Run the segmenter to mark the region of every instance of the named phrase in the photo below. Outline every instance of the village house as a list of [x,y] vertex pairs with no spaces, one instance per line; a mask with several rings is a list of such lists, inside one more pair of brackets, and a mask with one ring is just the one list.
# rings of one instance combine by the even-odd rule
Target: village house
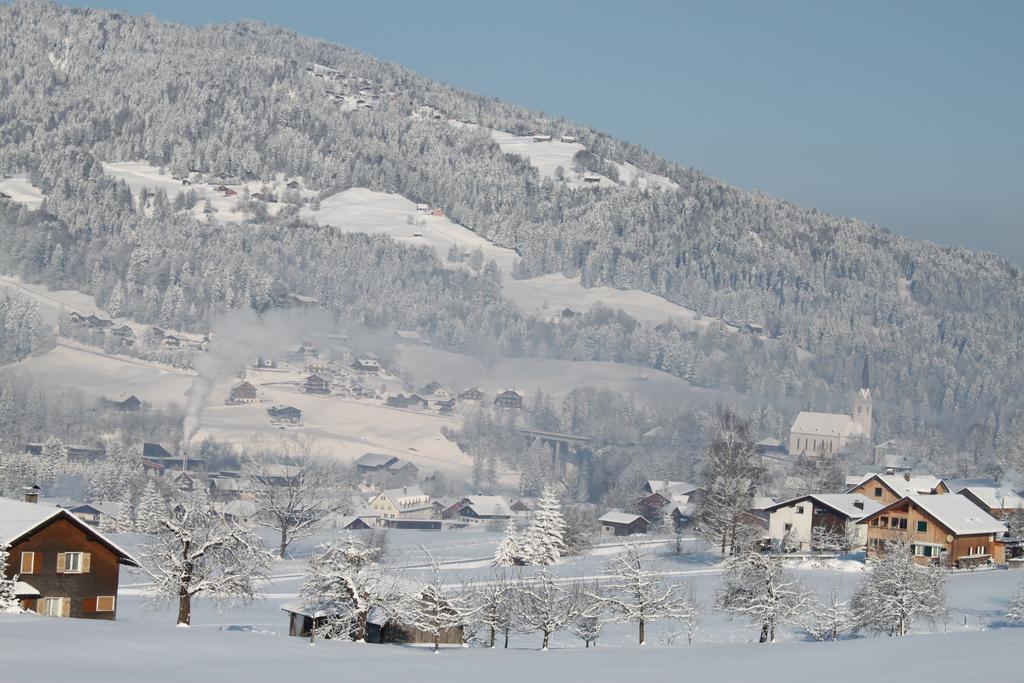
[[598,519],[601,526],[601,534],[607,536],[628,536],[647,533],[650,525],[649,521],[641,515],[623,512],[619,510],[610,510]]
[[375,375],[379,374],[382,368],[380,364],[377,360],[368,358],[362,358],[354,360],[350,367],[355,371],[361,374],[366,374]]
[[304,389],[305,393],[312,394],[330,394],[331,388],[329,380],[317,374],[311,374],[305,378]]
[[358,475],[365,475],[384,470],[391,464],[399,461],[399,457],[384,454],[367,452],[354,461]]
[[873,499],[885,505],[900,499],[908,495],[925,495],[946,494],[950,492],[944,483],[938,478],[928,475],[912,475],[908,473],[901,474],[869,474],[859,483],[848,489],[845,493],[862,495]]
[[991,562],[1001,564],[1005,562],[1005,545],[1003,538],[1007,530],[1006,526],[980,508],[965,496],[952,494],[948,495],[908,495],[861,519],[858,523],[867,526],[867,550],[869,559],[885,552],[886,543],[898,539],[907,539],[911,541],[915,561],[920,564],[935,564],[939,566],[955,568],[968,568]]
[[247,381],[243,381],[230,389],[228,398],[225,403],[231,405],[257,402],[257,391],[256,387]]
[[429,497],[417,486],[407,486],[402,488],[386,489],[370,500],[369,508],[379,515],[378,524],[391,519],[412,519],[417,520],[430,519],[433,512]]
[[503,409],[522,409],[523,405],[523,395],[514,389],[507,389],[495,396],[494,405]]
[[851,414],[840,414],[803,411],[799,413],[790,430],[788,442],[788,454],[793,455],[802,455],[813,456],[834,454],[844,450],[853,439],[870,441],[872,432],[872,408],[873,402],[869,384],[868,362],[865,357],[862,373],[861,386],[853,397]]
[[48,616],[115,620],[120,565],[140,566],[134,558],[103,535],[67,510],[39,503],[0,499],[0,544],[8,545],[9,561],[4,573],[9,579],[18,574],[19,580],[17,591],[22,608]]
[[897,472],[909,471],[913,469],[916,464],[916,459],[913,455],[913,443],[909,441],[900,439],[891,439],[874,446],[874,464],[881,469]]
[[883,504],[859,494],[809,494],[778,503],[765,509],[769,514],[768,534],[772,542],[781,546],[785,540],[803,552],[827,549],[814,547],[813,530],[820,529],[849,541],[852,547],[864,547],[867,542],[867,528],[856,524],[858,520],[881,509]]
[[287,296],[288,302],[292,307],[303,308],[314,308],[319,306],[319,301],[316,297],[289,292]]
[[110,502],[93,502],[65,507],[70,513],[90,526],[98,528],[103,524],[105,519],[113,521],[115,525],[120,514],[120,503]]
[[428,402],[417,394],[411,394],[407,396],[401,393],[387,397],[385,404],[389,407],[398,408],[419,410],[427,408]]
[[111,335],[119,338],[126,339],[134,337],[134,329],[127,325],[123,325],[113,328],[110,332]]
[[[98,461],[106,457],[106,451],[102,448],[92,447],[81,445],[67,444],[65,448],[67,452],[67,458],[69,462],[78,463],[89,463]],[[24,451],[26,454],[37,455],[42,455],[44,444],[36,442],[25,444]]]
[[130,395],[120,400],[102,399],[103,406],[110,409],[122,412],[137,412],[141,410],[142,406],[142,402],[134,395]]
[[270,419],[273,424],[286,425],[297,425],[302,423],[302,415],[301,410],[291,406],[273,406],[267,410]]
[[484,396],[483,392],[478,389],[479,388],[474,387],[463,392],[458,396],[459,400],[466,401],[474,401],[479,402],[483,400]]
[[447,513],[452,516],[457,516],[464,519],[478,521],[507,520],[513,516],[513,512],[503,497],[491,495],[475,495],[462,498],[455,506],[450,507]]
[[1012,514],[1024,514],[1024,497],[1007,486],[995,485],[969,485],[952,489],[951,493],[959,494],[966,497],[987,513],[999,519],[1005,519]]

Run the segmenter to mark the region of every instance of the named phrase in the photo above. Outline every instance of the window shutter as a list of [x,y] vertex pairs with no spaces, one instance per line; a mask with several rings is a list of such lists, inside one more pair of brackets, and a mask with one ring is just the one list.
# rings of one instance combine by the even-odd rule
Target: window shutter
[[60,615],[63,617],[70,617],[70,598],[61,598],[61,608]]
[[43,614],[45,609],[45,598],[39,598],[35,600],[35,611],[39,614]]
[[91,564],[91,553],[83,552],[81,558],[81,573],[89,573]]
[[64,573],[65,569],[65,553],[57,553],[57,564],[56,573]]

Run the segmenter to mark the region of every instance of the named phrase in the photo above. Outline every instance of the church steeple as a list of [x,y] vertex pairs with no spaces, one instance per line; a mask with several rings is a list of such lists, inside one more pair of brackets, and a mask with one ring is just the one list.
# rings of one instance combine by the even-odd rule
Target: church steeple
[[870,441],[872,430],[872,414],[873,402],[870,385],[868,358],[865,354],[860,387],[854,397],[852,407],[852,417],[854,422],[860,425],[862,436]]

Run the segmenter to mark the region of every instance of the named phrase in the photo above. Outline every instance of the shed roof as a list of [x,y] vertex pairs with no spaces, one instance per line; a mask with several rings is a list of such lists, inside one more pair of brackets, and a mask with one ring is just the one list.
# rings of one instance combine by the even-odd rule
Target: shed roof
[[639,520],[648,521],[641,515],[623,512],[620,510],[611,510],[600,517],[598,521],[611,524],[631,524]]

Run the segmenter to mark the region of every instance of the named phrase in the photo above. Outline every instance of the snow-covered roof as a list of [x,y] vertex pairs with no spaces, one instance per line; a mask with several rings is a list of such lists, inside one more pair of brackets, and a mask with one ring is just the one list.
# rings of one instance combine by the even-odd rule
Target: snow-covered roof
[[852,519],[859,519],[867,515],[870,515],[884,507],[879,502],[858,494],[808,494],[777,503],[767,509],[771,511],[790,506],[805,500],[811,500],[823,506],[827,507]]
[[369,467],[384,467],[396,459],[396,456],[369,452],[364,454],[355,460],[355,464],[358,466]]
[[626,513],[619,510],[611,510],[600,517],[598,521],[603,523],[616,524],[631,524],[639,520],[647,521],[641,515],[630,513]]
[[899,506],[908,501],[931,516],[938,522],[956,535],[985,534],[1002,534],[1008,530],[1005,526],[966,497],[956,494],[940,494],[936,495],[909,495],[860,520],[861,522],[886,510]]
[[23,581],[19,580],[15,584],[14,588],[15,596],[21,599],[36,597],[41,597],[41,593],[31,585]]
[[800,411],[790,430],[794,433],[824,436],[848,436],[861,434],[862,428],[858,423],[854,422],[851,416],[847,414],[838,414]]
[[96,539],[120,557],[122,563],[138,567],[138,563],[132,556],[95,529],[90,527],[65,509],[39,503],[30,503],[0,498],[0,543],[9,545],[55,517],[62,516]]
[[511,509],[508,504],[502,496],[484,495],[473,495],[465,498],[467,505],[479,516],[488,516],[509,517],[513,514]]
[[950,489],[952,493],[959,493],[968,492],[978,499],[988,508],[993,510],[1000,509],[1013,509],[1024,508],[1024,497],[1007,487],[991,486],[969,486],[954,490]]
[[687,482],[666,480],[648,480],[645,485],[649,490],[655,493],[660,493],[668,497],[672,495],[684,495],[692,492],[699,488],[698,486]]
[[772,437],[768,437],[757,442],[754,445],[769,448],[777,448],[781,446],[782,442],[778,439]]
[[380,495],[386,497],[396,507],[404,510],[417,509],[425,507],[430,507],[430,499],[422,490],[418,485],[398,488],[383,490]]
[[[891,474],[885,474],[867,473],[857,482],[849,487],[850,489],[857,488],[873,478],[877,478],[888,487],[901,496],[921,494],[929,494],[943,482],[939,478],[929,475]],[[849,486],[849,477],[846,482]]]

